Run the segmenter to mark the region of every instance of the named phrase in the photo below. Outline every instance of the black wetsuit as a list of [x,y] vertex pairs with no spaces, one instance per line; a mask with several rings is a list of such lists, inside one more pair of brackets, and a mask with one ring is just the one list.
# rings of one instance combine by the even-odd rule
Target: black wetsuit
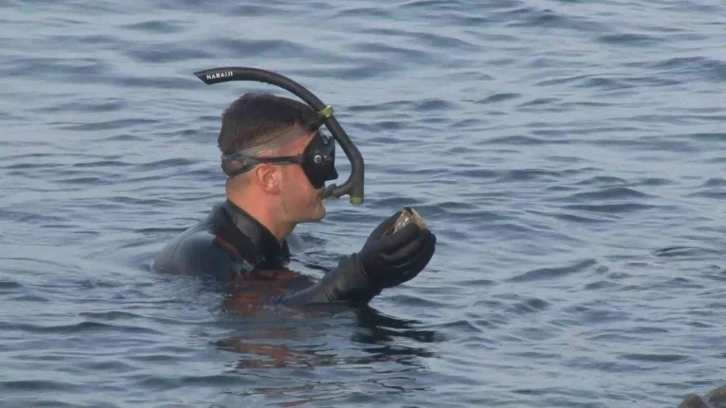
[[[285,240],[281,246],[268,229],[227,199],[223,204],[214,207],[208,217],[183,233],[164,248],[154,262],[153,267],[157,271],[169,273],[210,275],[222,282],[232,282],[238,279],[252,280],[266,270],[286,269],[290,256],[289,248]],[[342,258],[337,268],[330,271],[318,282],[300,290],[268,299],[272,303],[279,303],[287,305],[301,305],[336,302],[365,303],[382,291],[380,285],[375,285],[358,271],[362,269],[356,253]]]

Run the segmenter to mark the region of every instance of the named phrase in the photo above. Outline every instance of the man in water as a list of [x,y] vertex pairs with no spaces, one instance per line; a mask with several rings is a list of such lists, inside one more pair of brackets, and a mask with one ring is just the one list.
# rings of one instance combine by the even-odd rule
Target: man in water
[[[281,281],[279,275],[289,261],[289,250],[286,239],[298,223],[319,221],[326,213],[323,202],[324,182],[338,178],[334,165],[334,141],[319,132],[321,124],[317,114],[307,105],[291,99],[267,94],[246,94],[232,103],[224,112],[218,143],[222,156],[222,168],[227,177],[225,202],[213,208],[207,218],[184,232],[164,248],[154,262],[153,268],[161,272],[187,274],[208,274],[223,282],[256,284],[262,281],[273,285]],[[412,223],[393,234],[387,233],[400,212],[380,223],[372,232],[359,252],[342,257],[336,267],[326,273],[320,281],[289,292],[272,296],[265,301],[292,306],[320,303],[343,302],[360,305],[366,304],[383,290],[411,280],[428,264],[435,250],[436,237],[433,233]]]

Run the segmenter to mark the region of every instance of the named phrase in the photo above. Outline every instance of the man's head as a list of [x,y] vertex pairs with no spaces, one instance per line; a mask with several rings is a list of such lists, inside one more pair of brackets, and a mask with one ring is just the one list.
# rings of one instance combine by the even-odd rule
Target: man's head
[[[294,224],[322,219],[326,213],[321,199],[324,189],[322,184],[334,174],[333,162],[328,166],[311,165],[316,152],[334,148],[334,141],[321,138],[317,131],[321,123],[316,113],[306,104],[287,98],[262,93],[258,94],[246,94],[232,103],[224,113],[218,143],[223,157],[222,168],[229,177],[227,184],[227,196],[235,202],[244,202],[245,207],[263,207],[269,214],[270,222]],[[323,172],[324,178],[315,172],[321,169],[328,170]],[[307,175],[303,166],[307,167]],[[315,185],[311,184],[311,176]]]

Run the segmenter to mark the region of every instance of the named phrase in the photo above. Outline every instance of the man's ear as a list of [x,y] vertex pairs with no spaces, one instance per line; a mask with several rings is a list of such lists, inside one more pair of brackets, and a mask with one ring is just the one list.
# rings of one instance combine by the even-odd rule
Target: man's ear
[[280,190],[281,173],[278,167],[262,163],[257,166],[254,170],[254,182],[258,184],[263,190],[271,194],[278,194]]

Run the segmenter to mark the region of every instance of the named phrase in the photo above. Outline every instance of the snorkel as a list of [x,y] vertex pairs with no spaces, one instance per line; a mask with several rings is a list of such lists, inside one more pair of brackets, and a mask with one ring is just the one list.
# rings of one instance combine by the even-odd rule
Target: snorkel
[[347,180],[341,185],[332,184],[325,188],[324,198],[338,198],[344,195],[350,195],[350,204],[362,204],[364,199],[364,162],[361,153],[347,135],[334,116],[332,107],[324,104],[321,100],[301,85],[282,75],[272,72],[256,68],[244,67],[221,67],[198,71],[193,74],[208,85],[231,81],[258,81],[278,86],[296,95],[316,111],[320,119],[343,150],[351,164],[351,172]]

